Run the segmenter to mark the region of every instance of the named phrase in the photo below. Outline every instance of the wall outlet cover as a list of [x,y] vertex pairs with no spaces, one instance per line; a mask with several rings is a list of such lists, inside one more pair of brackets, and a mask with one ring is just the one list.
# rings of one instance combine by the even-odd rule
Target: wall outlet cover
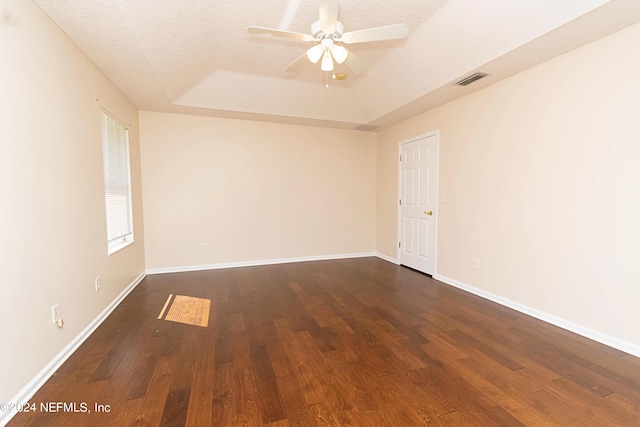
[[54,304],[56,305],[52,306],[52,323],[57,323],[60,318],[59,311],[59,304]]

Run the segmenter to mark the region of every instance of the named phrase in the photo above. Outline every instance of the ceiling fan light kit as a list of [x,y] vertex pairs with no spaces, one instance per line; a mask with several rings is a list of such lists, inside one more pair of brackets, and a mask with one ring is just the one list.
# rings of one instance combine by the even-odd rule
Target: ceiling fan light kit
[[330,49],[332,55],[335,61],[339,64],[340,64],[344,63],[347,58],[348,54],[348,53],[347,49],[342,46],[338,45],[333,45]]
[[306,52],[307,57],[311,63],[316,64],[320,59],[323,55],[324,51],[322,45],[318,44],[319,45],[315,45]]
[[[300,61],[306,57],[311,63],[316,64],[321,60],[321,71],[334,71],[334,61],[338,64],[344,64],[357,74],[364,72],[364,63],[339,43],[349,44],[362,43],[406,38],[408,34],[408,28],[406,24],[398,24],[348,32],[344,32],[344,25],[338,20],[339,8],[340,4],[339,0],[319,0],[319,20],[314,22],[311,26],[311,34],[306,34],[282,30],[251,26],[247,28],[248,32],[253,34],[268,35],[293,39],[305,42],[316,42],[314,46],[309,49],[285,70],[290,71],[295,71],[299,69]],[[351,60],[347,61],[348,56]]]
[[321,70],[324,71],[333,71],[333,60],[330,52],[328,51],[324,51],[324,52],[321,65]]

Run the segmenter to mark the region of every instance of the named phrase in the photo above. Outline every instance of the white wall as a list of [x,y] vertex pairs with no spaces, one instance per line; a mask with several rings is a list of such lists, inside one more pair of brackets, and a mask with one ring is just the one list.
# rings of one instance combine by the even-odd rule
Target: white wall
[[[0,201],[0,309],[3,324],[0,330],[0,402],[8,402],[130,283],[145,270],[144,257],[137,111],[46,15],[30,1],[9,0],[3,2],[1,12],[8,13],[8,19],[0,20]],[[135,244],[111,256],[107,255],[101,140],[100,105],[131,125],[130,135],[134,213]],[[59,330],[51,321],[51,306],[58,304],[66,325]],[[98,294],[93,290],[96,275],[102,278],[102,289]]]
[[[376,137],[373,133],[142,111],[140,115],[141,141],[147,267],[152,270],[287,258],[375,252]],[[201,250],[206,241],[209,250]]]
[[[389,128],[379,134],[377,180],[377,250],[395,259],[397,243],[397,145],[400,140],[434,130],[440,130],[440,194],[446,194],[446,203],[439,204],[439,221],[437,273],[476,288],[558,317],[625,342],[640,352],[640,316],[637,310],[640,293],[640,84],[637,78],[640,74],[640,24],[627,29]],[[480,271],[471,270],[471,258],[480,258]]]

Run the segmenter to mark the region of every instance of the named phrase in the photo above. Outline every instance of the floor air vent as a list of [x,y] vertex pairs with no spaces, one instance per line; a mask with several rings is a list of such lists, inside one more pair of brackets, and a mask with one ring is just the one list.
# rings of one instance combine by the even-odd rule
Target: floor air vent
[[487,76],[487,74],[486,73],[482,73],[478,72],[480,73],[475,73],[471,75],[464,78],[456,83],[456,85],[465,86],[470,84],[482,78]]

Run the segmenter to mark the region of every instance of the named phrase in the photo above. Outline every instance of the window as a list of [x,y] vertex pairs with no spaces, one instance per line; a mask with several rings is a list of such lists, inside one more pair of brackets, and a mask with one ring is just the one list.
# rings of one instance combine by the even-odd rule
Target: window
[[108,253],[111,254],[133,242],[132,210],[131,201],[128,131],[125,125],[103,110],[102,115],[102,141],[107,228],[108,248]]

